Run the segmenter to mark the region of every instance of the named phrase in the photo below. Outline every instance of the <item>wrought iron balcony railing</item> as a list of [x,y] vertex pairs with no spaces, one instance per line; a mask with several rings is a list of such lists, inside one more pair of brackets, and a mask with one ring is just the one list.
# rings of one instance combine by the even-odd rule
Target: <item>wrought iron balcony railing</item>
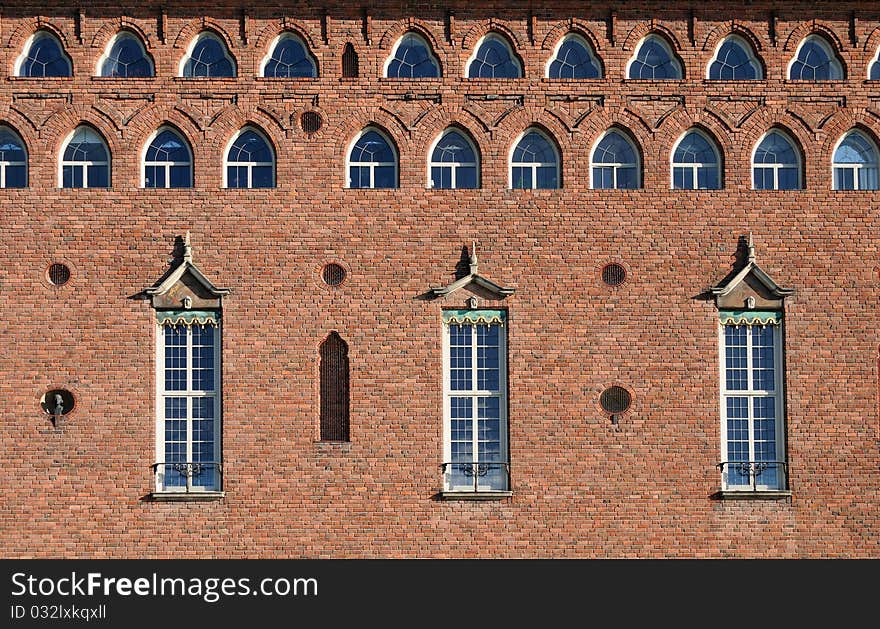
[[444,479],[444,491],[453,492],[489,492],[508,491],[510,486],[510,464],[506,462],[445,462],[440,465]]
[[192,462],[154,463],[153,467],[157,490],[164,492],[183,492],[187,493],[206,492],[220,492],[222,485],[222,464],[218,462],[208,461]]
[[788,489],[788,464],[783,461],[724,461],[715,465],[722,473],[722,491],[782,491]]

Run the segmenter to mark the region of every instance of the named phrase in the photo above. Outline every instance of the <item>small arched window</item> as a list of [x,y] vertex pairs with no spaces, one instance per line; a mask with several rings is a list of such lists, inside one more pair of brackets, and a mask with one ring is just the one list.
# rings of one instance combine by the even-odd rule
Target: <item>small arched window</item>
[[510,166],[510,184],[512,189],[555,189],[560,187],[560,161],[559,154],[554,142],[544,133],[537,129],[528,129],[521,137],[515,145],[511,155]]
[[64,145],[60,167],[60,179],[62,188],[106,188],[110,186],[110,155],[104,139],[91,127],[82,125],[73,132]]
[[774,129],[765,135],[756,148],[753,158],[753,188],[765,190],[790,190],[802,188],[801,177],[801,156],[793,140],[780,130]]
[[499,34],[490,33],[480,39],[475,48],[475,52],[468,62],[466,72],[467,78],[522,78],[522,68],[520,63],[507,40]]
[[683,79],[683,71],[681,63],[676,57],[670,45],[660,36],[651,34],[644,38],[637,47],[633,58],[629,61],[626,76],[630,79],[646,79],[650,80],[667,79]]
[[433,53],[427,41],[419,34],[412,32],[408,32],[398,40],[385,64],[384,76],[388,78],[431,78],[441,76],[440,65]]
[[715,142],[700,130],[692,129],[683,136],[674,149],[672,164],[672,188],[677,189],[719,189],[721,184],[719,151]]
[[347,42],[344,48],[342,56],[342,77],[347,78],[355,78],[359,76],[359,59],[353,45],[349,42]]
[[880,48],[874,58],[869,64],[868,79],[871,80],[880,80]]
[[25,144],[18,134],[10,128],[5,126],[0,126],[0,188],[27,188],[27,165],[28,159]]
[[822,37],[818,35],[809,35],[799,45],[794,58],[790,64],[788,78],[792,80],[806,80],[810,81],[829,80],[839,80],[844,78],[842,65],[828,42]]
[[72,62],[65,52],[59,38],[47,31],[38,31],[27,41],[22,55],[16,65],[16,76],[25,77],[72,77]]
[[203,32],[193,41],[188,52],[184,57],[181,64],[180,76],[187,77],[208,77],[213,78],[236,77],[236,65],[225,44],[221,38],[211,32]]
[[358,135],[349,152],[348,165],[348,188],[397,188],[398,172],[398,163],[397,154],[393,144],[382,132],[375,128],[366,128]]
[[592,47],[582,36],[575,34],[568,34],[557,45],[554,53],[547,66],[546,77],[554,79],[589,79],[602,77],[602,65],[594,53]]
[[349,415],[350,405],[348,345],[334,330],[320,346],[320,440],[325,441],[350,441],[350,420]]
[[853,129],[842,138],[833,154],[833,189],[838,190],[878,190],[878,151],[874,142],[863,132]]
[[430,165],[430,188],[441,189],[468,189],[479,188],[479,159],[473,144],[462,131],[454,129],[448,129],[439,138],[431,152]]
[[275,160],[273,148],[267,138],[259,131],[250,127],[245,127],[238,132],[231,142],[227,150],[224,168],[224,188],[275,188]]
[[276,38],[270,48],[270,53],[263,61],[261,65],[261,76],[275,78],[314,78],[318,76],[317,63],[303,40],[298,36],[292,33],[284,33]]
[[105,77],[140,78],[154,76],[154,65],[139,37],[130,32],[124,31],[114,36],[108,44],[107,48],[98,65],[98,75]]
[[147,188],[191,188],[193,183],[192,153],[188,142],[176,131],[166,126],[158,130],[148,144],[144,157],[143,186]]
[[591,160],[592,189],[635,189],[640,187],[641,173],[639,154],[634,144],[624,132],[616,129],[611,129],[602,136],[594,148]]
[[756,56],[750,43],[738,35],[730,35],[723,40],[717,48],[713,59],[708,68],[707,78],[713,80],[754,80],[763,78],[761,65]]

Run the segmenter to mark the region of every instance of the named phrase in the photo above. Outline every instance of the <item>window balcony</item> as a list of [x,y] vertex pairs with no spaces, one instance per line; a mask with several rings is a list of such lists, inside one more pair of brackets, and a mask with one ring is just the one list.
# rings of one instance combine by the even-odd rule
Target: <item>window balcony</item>
[[156,491],[151,496],[153,500],[162,501],[184,501],[215,500],[226,495],[221,491],[222,483],[222,463],[208,461],[188,462],[159,463],[153,464]]
[[721,490],[718,495],[722,498],[768,499],[789,497],[791,493],[788,489],[788,464],[783,461],[724,461],[715,465],[721,473]]
[[490,500],[503,498],[511,496],[510,485],[510,464],[506,462],[496,462],[447,462],[440,465],[443,474],[444,488],[440,495],[446,499]]

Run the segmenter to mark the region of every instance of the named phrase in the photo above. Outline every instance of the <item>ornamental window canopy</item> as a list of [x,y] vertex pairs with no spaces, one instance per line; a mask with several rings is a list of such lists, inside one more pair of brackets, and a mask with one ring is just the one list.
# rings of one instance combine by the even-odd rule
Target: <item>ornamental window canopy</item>
[[765,272],[758,266],[751,234],[748,241],[748,255],[746,264],[737,272],[733,274],[711,289],[722,318],[722,323],[769,325],[777,325],[781,321],[784,299],[794,293],[794,289],[781,287]]
[[428,294],[433,298],[449,296],[461,289],[465,289],[479,297],[491,300],[501,300],[513,294],[516,289],[501,286],[479,274],[478,269],[478,262],[476,252],[476,243],[474,242],[471,247],[470,254],[467,260],[467,272],[451,283],[443,287],[431,288]]

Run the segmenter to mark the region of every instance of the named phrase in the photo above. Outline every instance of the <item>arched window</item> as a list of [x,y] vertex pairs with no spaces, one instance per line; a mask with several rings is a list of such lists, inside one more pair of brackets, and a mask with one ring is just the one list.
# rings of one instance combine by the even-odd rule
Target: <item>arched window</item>
[[262,133],[251,127],[245,127],[238,132],[231,142],[227,150],[224,168],[224,187],[229,188],[270,188],[275,187],[275,160],[273,148],[266,137]]
[[314,78],[318,76],[317,63],[303,40],[298,36],[292,33],[284,33],[276,38],[270,48],[270,53],[263,61],[261,65],[261,76],[276,78]]
[[144,157],[143,186],[147,188],[188,188],[193,186],[193,174],[191,149],[187,141],[176,131],[168,127],[164,127],[159,129],[148,143]]
[[347,42],[344,48],[342,56],[342,77],[347,78],[356,78],[359,74],[359,59],[353,45],[349,42]]
[[358,135],[349,152],[348,165],[348,188],[398,188],[398,163],[397,154],[393,144],[382,132],[375,128],[366,128]]
[[110,186],[110,156],[109,151],[104,140],[95,130],[88,126],[82,125],[77,128],[68,139],[64,146],[60,168],[60,179],[62,188],[105,188]]
[[17,133],[8,127],[0,126],[0,188],[22,188],[27,187],[27,152],[24,142]]
[[208,32],[203,32],[193,41],[188,52],[184,57],[181,63],[180,76],[187,77],[236,77],[236,63],[229,53],[225,43],[215,34]]
[[384,76],[390,78],[431,78],[441,76],[440,65],[433,53],[427,41],[419,34],[412,32],[407,32],[395,45],[386,61]]
[[510,176],[511,188],[518,189],[554,189],[560,187],[560,163],[559,154],[554,142],[544,133],[537,129],[528,129],[515,145],[510,159]]
[[672,164],[672,188],[677,189],[717,189],[721,188],[720,163],[719,152],[714,141],[701,131],[693,128],[681,138],[674,150]]
[[629,61],[626,76],[631,79],[647,79],[651,80],[664,79],[679,79],[683,78],[682,66],[669,45],[661,36],[651,34],[644,38],[637,47],[633,58]]
[[495,33],[490,33],[480,39],[475,48],[475,52],[467,64],[466,77],[471,78],[522,78],[522,68],[511,47],[505,38]]
[[98,65],[98,75],[105,77],[138,78],[154,76],[154,65],[139,37],[130,32],[124,31],[114,36],[108,44],[107,48]]
[[591,46],[582,36],[575,34],[568,34],[557,45],[553,55],[546,68],[546,77],[556,79],[589,79],[602,77],[602,65],[595,55]]
[[756,56],[750,43],[740,36],[730,35],[723,40],[717,48],[713,59],[708,68],[707,78],[714,80],[749,80],[762,79],[762,67]]
[[868,80],[880,80],[880,49],[878,49],[878,53],[875,56],[873,60],[869,65]]
[[771,130],[758,144],[753,157],[753,189],[782,190],[800,189],[802,185],[801,180],[801,156],[793,140],[780,130]]
[[857,130],[852,130],[842,138],[833,154],[833,189],[838,190],[878,190],[878,151],[874,142],[865,134]]
[[350,441],[350,427],[349,410],[350,404],[348,347],[344,340],[334,330],[320,346],[320,439],[324,441]]
[[810,35],[801,42],[789,67],[788,78],[792,80],[835,80],[844,79],[842,65],[830,45],[823,37],[816,35]]
[[634,144],[625,133],[616,129],[610,129],[600,139],[593,150],[591,162],[592,189],[635,189],[640,187],[641,173],[639,154]]
[[430,165],[430,188],[441,189],[470,189],[479,187],[479,159],[473,144],[462,131],[454,129],[448,129],[439,138],[431,152]]
[[38,31],[27,41],[23,52],[16,65],[16,76],[25,77],[72,77],[72,62],[65,52],[61,43],[56,36],[46,31]]

